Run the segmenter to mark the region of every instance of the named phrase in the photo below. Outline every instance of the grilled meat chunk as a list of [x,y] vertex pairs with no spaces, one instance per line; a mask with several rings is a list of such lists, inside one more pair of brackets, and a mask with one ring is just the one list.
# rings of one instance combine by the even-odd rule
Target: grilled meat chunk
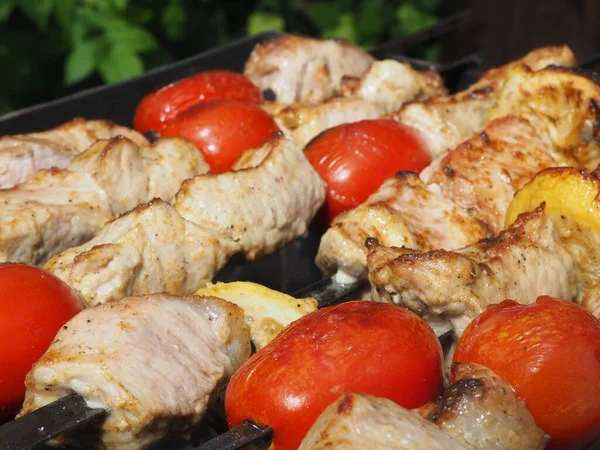
[[[524,186],[536,173],[545,168],[562,164],[554,157],[552,147],[548,146],[538,135],[526,119],[509,116],[491,121],[482,131],[435,161],[420,174],[425,183],[438,185],[443,195],[468,211],[471,215],[487,224],[495,235],[504,228],[504,221],[507,209],[516,192]],[[468,244],[478,240],[472,238]],[[440,247],[451,249],[460,247]]]
[[280,128],[290,138],[303,147],[313,138],[327,129],[345,123],[378,118],[399,108],[406,102],[427,98],[436,95],[441,95],[446,92],[441,79],[436,72],[417,72],[408,65],[391,60],[375,61],[361,78],[345,78],[340,88],[343,97],[332,97],[319,104],[295,103],[290,105],[266,103],[263,108],[272,115]]
[[[471,320],[486,309],[489,304],[498,303],[506,299],[515,299],[524,304],[531,303],[540,295],[549,295],[574,301],[581,290],[582,269],[573,255],[565,248],[563,236],[571,236],[571,240],[576,240],[574,226],[566,216],[557,224],[545,213],[543,205],[530,213],[522,214],[514,224],[495,238],[483,240],[475,244],[456,251],[439,250],[428,252],[421,252],[405,248],[381,246],[375,239],[369,241],[368,268],[373,297],[377,301],[392,302],[405,306],[425,319],[448,318],[459,337]],[[596,280],[600,279],[600,273],[596,273]]]
[[310,221],[325,199],[325,185],[296,144],[279,134],[260,147],[246,151],[236,162],[231,171],[219,174],[199,175],[183,183],[173,202],[176,210],[186,219],[217,231],[239,243],[244,255],[249,259],[274,251],[293,239],[306,233]]
[[75,173],[62,169],[48,169],[38,171],[31,175],[28,181],[10,189],[0,191],[0,261],[11,261],[38,264],[42,263],[52,256],[68,248],[89,240],[105,223],[114,217],[107,195],[92,176],[86,173]]
[[[466,90],[450,96],[436,97],[425,101],[408,104],[392,115],[395,119],[413,127],[418,130],[425,143],[434,157],[448,149],[453,148],[468,138],[477,131],[482,129],[484,125],[491,117],[486,118],[486,114],[495,103],[499,92],[505,80],[510,76],[513,69],[524,64],[528,66],[533,70],[539,70],[551,64],[565,66],[571,66],[575,64],[575,59],[570,49],[565,47],[548,47],[535,50],[518,60],[504,66],[488,71],[475,83]],[[511,114],[510,110],[500,116]]]
[[544,450],[547,439],[542,430],[537,426],[533,417],[508,383],[487,368],[474,364],[455,363],[452,368],[453,383],[445,389],[437,403],[421,407],[420,411],[424,417],[440,427],[450,435],[464,440],[479,450]]
[[17,261],[32,264],[42,264],[50,257],[64,250],[81,244],[92,238],[105,223],[137,205],[159,197],[170,200],[179,188],[182,181],[200,172],[207,172],[209,168],[198,150],[188,142],[178,138],[160,140],[151,146],[139,147],[127,138],[118,137],[110,140],[98,141],[74,159],[68,169],[55,169],[38,171],[31,175],[27,181],[7,190],[0,190],[0,203],[2,210],[0,217],[0,261]]
[[6,189],[24,181],[29,175],[38,170],[52,168],[66,168],[74,157],[85,150],[98,140],[111,138],[120,135],[127,137],[140,146],[148,146],[148,141],[140,134],[133,130],[107,121],[97,120],[89,121],[82,119],[75,119],[49,131],[21,135],[5,136],[0,139],[0,189]]
[[367,201],[358,207],[337,217],[322,238],[316,260],[318,266],[328,275],[340,270],[351,276],[362,278],[367,277],[367,249],[364,242],[368,238],[378,238],[383,245],[424,249],[431,250],[439,248],[459,248],[488,235],[488,229],[483,223],[469,215],[465,210],[424,184],[416,174],[408,172],[401,172],[391,179],[385,181],[378,191],[371,195]]
[[88,306],[109,302],[133,295],[164,291],[176,294],[191,294],[211,280],[216,272],[223,266],[228,258],[239,250],[239,245],[227,237],[200,224],[195,224],[182,218],[170,204],[160,200],[155,200],[148,204],[141,205],[103,227],[93,239],[80,246],[71,248],[51,258],[44,267],[77,290],[84,301]]
[[114,304],[87,309],[78,314],[61,329],[48,350],[33,367],[26,379],[26,398],[20,414],[24,415],[74,391],[83,396],[90,408],[107,408],[108,413],[96,437],[91,433],[67,437],[66,441],[79,447],[121,450],[145,449],[169,435],[185,433],[198,424],[215,398],[222,390],[230,377],[250,355],[250,344],[243,311],[239,307],[215,297],[178,297],[167,294],[154,294],[147,296],[130,297]]
[[327,449],[354,450],[465,450],[475,449],[459,437],[452,437],[435,425],[422,418],[416,413],[405,409],[389,400],[358,393],[345,393],[322,413],[313,425],[300,445],[299,450],[323,450]]
[[341,81],[344,76],[359,76],[368,69],[374,59],[369,53],[347,42],[335,40],[323,40],[297,36],[288,35],[279,37],[257,45],[246,62],[244,75],[262,90],[272,90],[278,103],[292,103],[297,102],[318,103],[332,96],[339,87]]
[[591,288],[586,291],[582,299],[581,306],[596,317],[596,318],[600,319],[600,282]]

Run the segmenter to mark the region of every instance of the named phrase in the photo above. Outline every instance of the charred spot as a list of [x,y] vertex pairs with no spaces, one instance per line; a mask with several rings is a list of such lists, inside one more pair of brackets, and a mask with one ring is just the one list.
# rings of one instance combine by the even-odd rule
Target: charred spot
[[466,399],[481,399],[485,394],[485,387],[483,383],[480,379],[472,378],[458,381],[449,386],[443,393],[438,400],[436,410],[426,418],[434,423],[445,417],[450,417],[454,415],[459,404]]
[[492,92],[493,91],[493,87],[492,86],[488,86],[486,87],[474,90],[470,92],[469,96],[473,97],[477,97],[484,96]]
[[339,414],[343,414],[348,411],[348,412],[352,410],[353,405],[353,401],[351,396],[349,395],[345,395],[337,407],[337,411]]
[[405,170],[401,170],[403,171],[399,171],[394,175],[399,176],[413,177],[418,177],[418,174],[414,172]]
[[375,247],[379,246],[380,243],[379,242],[378,238],[374,237],[368,237],[365,241],[365,246],[370,250]]
[[275,93],[271,88],[268,88],[264,90],[263,89],[262,93],[265,101],[276,101],[277,97]]
[[451,178],[455,177],[456,173],[451,167],[447,166],[445,166],[443,170],[444,174]]
[[491,142],[491,141],[488,135],[484,130],[483,132],[481,132],[480,136],[482,140],[485,144],[490,144]]

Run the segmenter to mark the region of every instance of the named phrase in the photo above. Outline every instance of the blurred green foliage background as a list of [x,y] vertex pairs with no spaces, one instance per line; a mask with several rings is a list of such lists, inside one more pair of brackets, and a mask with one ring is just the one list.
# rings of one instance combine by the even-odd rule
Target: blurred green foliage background
[[227,0],[0,0],[0,114],[57,97],[105,82],[116,82],[142,73],[147,69],[181,59],[240,37],[269,30],[285,31],[327,38],[345,38],[367,48],[396,36],[407,34],[435,23],[438,0]]

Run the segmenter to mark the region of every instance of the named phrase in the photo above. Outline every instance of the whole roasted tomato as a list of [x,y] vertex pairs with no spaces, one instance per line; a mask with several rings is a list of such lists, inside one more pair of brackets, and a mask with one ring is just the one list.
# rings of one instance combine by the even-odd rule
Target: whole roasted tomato
[[487,366],[511,384],[519,397],[523,399],[539,426],[551,436],[550,447],[554,449],[583,448],[600,437],[600,322],[578,305],[543,295],[533,305],[521,305],[513,301],[507,301],[491,306],[468,326],[460,340],[454,358],[454,362],[472,362]]
[[212,71],[198,74],[175,82],[145,96],[137,107],[134,119],[134,126],[136,130],[142,133],[149,131],[161,132],[167,123],[189,108],[197,104],[217,99],[228,99],[244,101],[254,103],[259,103],[263,100],[261,90],[242,75],[234,72],[226,71]]
[[408,171],[419,172],[431,162],[431,156],[412,129],[393,120],[367,120],[345,124],[327,130],[311,141],[305,149],[306,156],[321,177],[327,184],[327,206],[329,219],[333,220],[337,215],[362,203],[389,178],[399,171]]
[[440,344],[430,327],[412,312],[394,305],[359,301],[354,301],[314,312],[293,323],[265,347],[258,352],[235,373],[227,389],[225,403],[228,422],[231,427],[238,426],[245,418],[269,426],[274,430],[274,445],[277,450],[296,449],[310,427],[322,411],[343,393],[349,391],[358,391],[390,399],[407,408],[414,408],[435,399],[440,392],[442,383],[442,356]]
[[279,130],[272,117],[259,107],[250,103],[231,100],[216,100],[210,102],[197,105],[189,109],[167,124],[163,131],[162,135],[166,137],[179,136],[187,139],[196,145],[203,154],[212,172],[222,172],[230,170],[236,160],[245,150],[258,146],[269,139]]
[[61,326],[82,309],[82,305],[79,299],[69,286],[53,275],[39,268],[23,264],[5,263],[0,266],[0,417],[13,413],[20,407],[25,393],[24,380],[31,367],[45,352]]

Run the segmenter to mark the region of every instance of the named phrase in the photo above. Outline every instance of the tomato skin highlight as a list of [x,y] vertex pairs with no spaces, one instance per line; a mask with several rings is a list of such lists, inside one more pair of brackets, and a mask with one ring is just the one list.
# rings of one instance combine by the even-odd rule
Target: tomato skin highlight
[[0,417],[13,413],[20,408],[25,393],[24,380],[31,367],[42,355],[46,351],[60,327],[83,308],[81,301],[66,283],[40,268],[17,263],[1,263],[0,268]]
[[187,139],[198,147],[203,154],[212,171],[216,173],[230,170],[237,159],[246,149],[257,147],[272,137],[279,129],[272,117],[259,107],[250,103],[228,100],[216,100],[197,105],[184,112],[166,126],[163,132],[164,137],[180,136]]
[[343,212],[354,208],[363,202],[380,187],[383,182],[399,171],[421,172],[431,161],[431,156],[412,129],[394,120],[378,119],[345,124],[327,130],[312,140],[305,149],[305,155],[327,184],[327,208],[330,221]]
[[409,311],[394,305],[361,301],[354,301],[316,311],[293,323],[264,348],[251,357],[233,376],[226,392],[225,407],[230,427],[236,427],[246,418],[273,427],[275,450],[296,449],[306,433],[321,412],[344,392],[357,391],[388,398],[408,408],[414,408],[434,399],[440,394],[442,383],[442,351],[436,336],[426,323]]
[[197,74],[172,83],[145,96],[136,109],[134,120],[134,128],[139,132],[155,131],[159,133],[163,130],[167,123],[192,106],[217,99],[227,99],[243,101],[258,104],[263,101],[262,93],[259,88],[241,74],[229,71],[211,71]]
[[468,326],[458,344],[454,358],[454,362],[474,362],[488,367],[506,380],[524,401],[540,427],[551,436],[549,449],[565,449],[584,448],[600,436],[600,321],[576,304],[547,296],[541,296],[533,305],[520,305],[513,301],[507,301],[491,306]]

